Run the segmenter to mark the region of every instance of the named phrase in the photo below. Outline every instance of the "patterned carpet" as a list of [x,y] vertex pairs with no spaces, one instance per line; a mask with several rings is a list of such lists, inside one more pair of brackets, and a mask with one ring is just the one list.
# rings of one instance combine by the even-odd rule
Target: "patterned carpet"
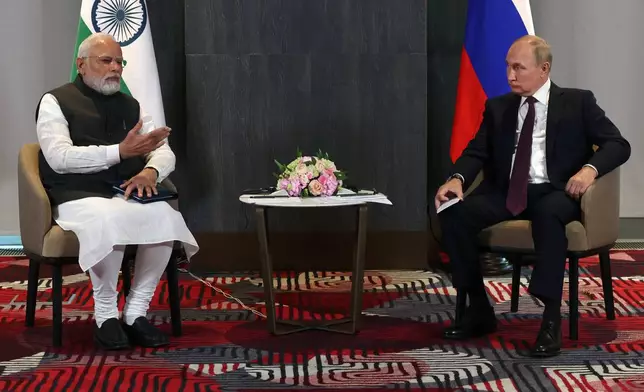
[[[0,391],[245,391],[413,391],[644,391],[643,327],[644,251],[613,251],[612,257],[617,321],[606,321],[597,258],[584,259],[580,288],[580,341],[572,342],[564,335],[565,352],[560,356],[540,361],[523,355],[539,329],[541,306],[525,293],[530,269],[525,272],[519,313],[509,314],[510,276],[488,279],[487,288],[495,301],[500,328],[495,335],[458,345],[440,338],[441,329],[453,316],[454,291],[447,276],[427,271],[366,271],[362,331],[354,336],[315,331],[275,337],[268,334],[265,321],[187,275],[181,280],[184,336],[172,339],[172,345],[162,349],[135,349],[114,354],[95,350],[92,339],[92,290],[86,275],[73,266],[64,273],[64,348],[57,350],[51,348],[50,280],[45,267],[40,285],[36,328],[24,328],[27,261],[8,258],[0,258]],[[277,295],[282,317],[340,317],[348,311],[349,276],[344,273],[313,273],[282,275],[279,286],[293,291]],[[261,280],[254,273],[210,276],[207,281],[263,312]],[[158,286],[149,318],[169,333],[166,284]]]

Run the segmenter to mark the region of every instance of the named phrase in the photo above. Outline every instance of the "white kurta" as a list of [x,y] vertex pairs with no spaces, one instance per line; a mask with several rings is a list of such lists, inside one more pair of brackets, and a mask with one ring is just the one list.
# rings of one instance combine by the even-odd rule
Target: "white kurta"
[[[80,242],[79,262],[83,271],[87,271],[111,252],[115,245],[153,244],[169,241],[182,241],[189,260],[199,249],[194,237],[187,227],[182,215],[165,202],[142,204],[132,200],[125,200],[121,195],[112,198],[92,197],[66,202],[53,209],[54,219],[61,228],[75,233]],[[104,170],[120,162],[118,144],[105,146],[74,146],[69,135],[68,124],[55,97],[50,94],[44,94],[38,111],[37,130],[38,140],[45,158],[54,171],[58,173],[92,173]],[[146,156],[146,167],[154,167],[159,173],[158,182],[162,181],[174,170],[175,156],[167,142]],[[144,121],[141,133],[147,133],[155,128],[153,121],[142,112],[141,117]]]

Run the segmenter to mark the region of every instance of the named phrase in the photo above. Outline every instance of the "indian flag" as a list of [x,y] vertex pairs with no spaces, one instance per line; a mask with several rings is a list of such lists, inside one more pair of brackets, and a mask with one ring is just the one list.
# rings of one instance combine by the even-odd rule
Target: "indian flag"
[[71,81],[76,78],[77,72],[75,63],[80,43],[91,34],[98,32],[110,34],[121,46],[124,60],[128,61],[122,72],[121,91],[136,98],[144,111],[151,115],[156,127],[165,126],[165,118],[154,49],[146,4],[145,0],[82,0],[77,36],[71,72]]

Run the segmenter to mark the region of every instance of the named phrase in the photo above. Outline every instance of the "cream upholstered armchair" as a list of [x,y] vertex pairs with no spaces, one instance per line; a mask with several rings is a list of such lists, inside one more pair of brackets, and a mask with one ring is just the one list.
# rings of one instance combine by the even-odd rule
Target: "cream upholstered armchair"
[[[578,264],[579,258],[595,255],[599,255],[602,284],[607,319],[615,320],[615,315],[609,252],[617,240],[619,231],[619,211],[620,187],[619,167],[613,171],[599,178],[589,188],[581,198],[581,221],[573,221],[566,226],[566,235],[568,239],[569,281],[569,328],[570,338],[574,340],[578,339]],[[481,250],[505,256],[513,263],[511,306],[512,313],[518,311],[518,306],[521,272],[521,266],[530,264],[535,253],[531,229],[531,222],[527,220],[515,220],[498,223],[482,231],[479,236]],[[483,179],[481,173],[467,191],[466,196],[473,191]],[[434,222],[433,227],[438,227],[437,217],[432,217]]]
[[[52,303],[53,345],[57,347],[62,344],[62,265],[78,263],[79,242],[73,232],[63,230],[53,221],[50,201],[40,179],[38,157],[40,149],[39,144],[26,144],[20,149],[18,167],[19,217],[21,238],[25,254],[29,259],[29,270],[25,324],[29,327],[34,326],[38,289],[40,263],[49,264],[52,269]],[[175,250],[166,270],[173,333],[176,337],[181,335],[181,323],[177,263],[177,259],[180,254],[180,249],[175,243]],[[136,251],[135,247],[128,247],[122,268],[123,280],[123,295],[127,296],[131,281],[130,264]],[[162,185],[174,190],[174,185],[167,179]],[[174,200],[169,203],[178,210],[178,200]]]

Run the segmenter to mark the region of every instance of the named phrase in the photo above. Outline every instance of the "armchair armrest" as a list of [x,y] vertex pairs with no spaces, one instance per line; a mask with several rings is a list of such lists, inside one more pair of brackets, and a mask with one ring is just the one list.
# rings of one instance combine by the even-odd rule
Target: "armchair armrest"
[[[177,188],[176,187],[168,177],[161,182],[161,185],[169,190],[176,192],[177,192]],[[174,199],[176,200],[171,200],[167,202],[177,211],[179,211],[179,208],[178,199]]]
[[171,191],[176,192],[177,192],[177,188],[169,178],[165,178],[161,183],[161,185]]
[[[434,203],[433,198],[430,201],[431,205],[428,206],[428,213],[429,217],[428,222],[429,230],[437,241],[441,241],[442,235],[439,219],[433,204]],[[469,187],[464,193],[464,197],[466,197],[470,194],[480,185],[484,178],[483,171],[480,171],[475,179]]]
[[582,197],[581,202],[581,221],[586,230],[588,245],[589,249],[593,249],[613,244],[617,240],[619,233],[619,214],[620,192],[620,180],[619,167],[599,178],[590,186]]
[[465,197],[472,193],[482,182],[484,178],[484,174],[482,170],[477,174],[477,175],[473,182],[469,185],[468,189],[464,192],[464,197]]
[[52,218],[50,201],[41,181],[39,172],[38,159],[38,155],[40,148],[38,144],[27,144],[22,147],[19,153],[18,168],[19,219],[21,239],[25,251],[38,255],[42,254],[44,238],[52,226]]

